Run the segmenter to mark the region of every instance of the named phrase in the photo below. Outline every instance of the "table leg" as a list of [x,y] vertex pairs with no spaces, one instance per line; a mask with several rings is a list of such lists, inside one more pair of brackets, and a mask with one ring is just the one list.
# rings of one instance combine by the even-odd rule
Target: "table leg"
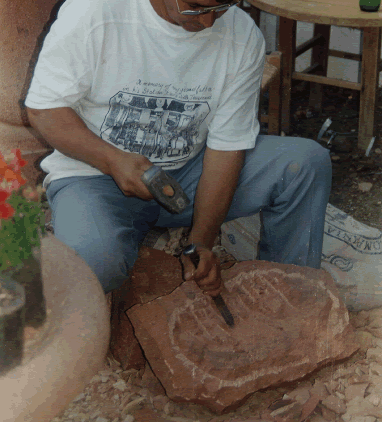
[[294,71],[295,65],[296,43],[296,21],[284,17],[280,17],[279,30],[279,44],[278,48],[282,55],[282,78],[281,101],[281,130],[288,134],[290,130],[291,95],[292,79],[292,74]]
[[[330,37],[331,26],[322,24],[314,24],[314,37],[320,34],[322,38],[322,42],[320,45],[314,46],[312,50],[312,54],[311,65],[317,64],[320,66],[318,70],[313,73],[323,76],[327,76],[328,60]],[[322,96],[323,88],[322,84],[311,82],[310,84],[310,88],[309,105],[314,108],[315,111],[321,112],[322,104]]]
[[280,97],[281,77],[281,64],[282,56],[281,52],[273,52],[268,55],[268,62],[273,65],[278,69],[278,73],[277,77],[273,79],[268,89],[269,97],[268,124],[268,135],[280,135],[280,111],[281,101]]
[[375,122],[375,117],[376,99],[379,82],[379,68],[381,45],[381,28],[363,28],[363,40],[362,63],[361,84],[360,101],[359,122],[358,147],[365,150],[368,146],[374,134]]

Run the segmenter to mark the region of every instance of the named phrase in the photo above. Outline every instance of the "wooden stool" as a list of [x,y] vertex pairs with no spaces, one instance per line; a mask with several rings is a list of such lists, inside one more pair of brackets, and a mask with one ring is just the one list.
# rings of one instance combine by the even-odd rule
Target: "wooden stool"
[[[366,149],[374,135],[376,99],[380,69],[381,33],[382,22],[381,13],[370,13],[359,11],[359,0],[313,0],[308,2],[304,0],[246,0],[252,5],[267,12],[280,16],[279,35],[279,50],[283,53],[282,72],[281,129],[288,134],[290,130],[290,111],[292,79],[313,82],[310,102],[314,104],[316,108],[320,108],[321,100],[321,85],[328,85],[352,89],[360,92],[360,100],[358,144],[361,149]],[[329,49],[330,29],[331,25],[357,28],[363,30],[363,42],[362,55],[351,54]],[[329,55],[361,61],[361,82],[349,82],[334,78],[327,78],[327,71],[328,59]],[[296,48],[296,21],[310,22],[315,24],[313,38]],[[312,64],[302,72],[295,72],[295,61],[297,57],[312,48]]]
[[[309,81],[311,85],[309,104],[317,111],[321,111],[322,95],[322,85],[328,85],[356,90],[360,92],[358,144],[360,148],[366,149],[374,133],[375,118],[374,118],[377,95],[379,76],[381,69],[379,56],[381,49],[381,28],[363,28],[363,50],[362,55],[338,51],[329,49],[330,35],[330,25],[320,24],[315,24],[313,37],[296,48],[296,21],[281,17],[279,29],[279,49],[283,52],[285,59],[282,66],[283,73],[282,82],[282,109],[281,113],[282,125],[282,130],[288,133],[290,129],[290,113],[292,80]],[[350,82],[334,78],[327,77],[328,61],[329,56],[344,58],[358,61],[362,63],[361,82]],[[311,66],[301,72],[295,72],[295,62],[297,57],[312,48]]]
[[281,85],[281,64],[282,54],[279,52],[272,52],[266,56],[265,68],[264,69],[261,88],[262,95],[268,90],[269,101],[268,106],[268,114],[259,114],[259,120],[263,123],[268,123],[268,135],[280,135],[281,111],[281,99],[280,95]]

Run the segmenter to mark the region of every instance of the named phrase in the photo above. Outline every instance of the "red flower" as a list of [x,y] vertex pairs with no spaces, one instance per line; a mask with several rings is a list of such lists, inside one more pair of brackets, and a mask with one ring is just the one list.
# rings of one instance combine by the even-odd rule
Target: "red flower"
[[20,187],[26,183],[26,181],[22,176],[20,172],[21,167],[26,166],[26,161],[21,158],[21,153],[19,149],[14,149],[11,151],[14,157],[8,166],[6,159],[0,152],[0,182],[5,181],[0,189],[0,219],[6,219],[12,217],[16,211],[9,204],[5,202],[13,191],[17,191]]
[[7,219],[13,216],[15,212],[15,211],[9,204],[5,203],[0,203],[0,219]]
[[0,153],[0,182],[3,178],[6,170],[8,170],[8,168],[7,164],[3,159],[1,155]]
[[8,168],[4,173],[4,177],[7,182],[16,181],[17,181],[16,188],[17,189],[26,183],[26,180],[20,175],[22,174],[17,173],[12,170]]
[[4,190],[0,190],[0,203],[5,202],[8,198],[10,196],[9,192],[8,192]]
[[10,162],[10,166],[15,172],[19,172],[22,166],[23,168],[27,163],[27,161],[22,159],[20,149],[12,149],[11,151],[14,155],[15,156],[13,160]]

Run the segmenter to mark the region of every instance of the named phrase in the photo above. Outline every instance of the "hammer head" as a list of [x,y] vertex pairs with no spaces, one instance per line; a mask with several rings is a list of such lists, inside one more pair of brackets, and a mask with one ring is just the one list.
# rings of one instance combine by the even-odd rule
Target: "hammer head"
[[169,212],[175,214],[181,214],[190,203],[189,199],[186,195],[177,181],[158,166],[154,165],[145,171],[141,178],[143,182],[156,201]]

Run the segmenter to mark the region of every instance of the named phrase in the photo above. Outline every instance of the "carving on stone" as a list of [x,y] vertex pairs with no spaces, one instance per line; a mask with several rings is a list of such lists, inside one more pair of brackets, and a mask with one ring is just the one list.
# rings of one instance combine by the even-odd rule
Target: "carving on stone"
[[170,398],[204,404],[220,414],[237,406],[251,393],[271,385],[300,378],[325,363],[351,355],[357,349],[346,308],[340,300],[330,276],[323,271],[261,262],[256,262],[256,267],[245,265],[246,271],[241,272],[236,268],[225,284],[225,289],[222,294],[235,319],[235,327],[228,327],[210,298],[202,293],[194,282],[184,283],[168,296],[161,297],[142,305],[136,305],[128,311],[137,337],[154,372],[158,377]]

